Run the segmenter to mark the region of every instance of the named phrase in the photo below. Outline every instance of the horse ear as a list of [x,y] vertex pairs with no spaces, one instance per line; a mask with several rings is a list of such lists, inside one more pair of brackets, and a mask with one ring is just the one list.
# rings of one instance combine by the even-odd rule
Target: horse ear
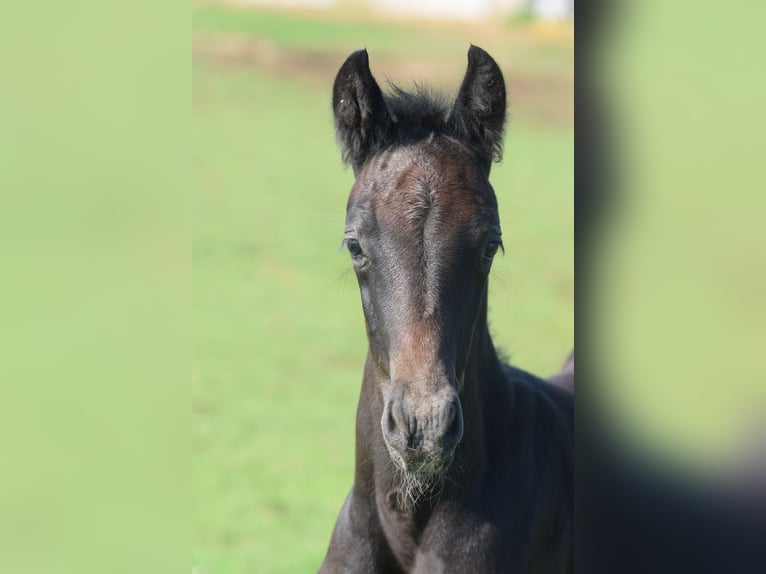
[[480,160],[489,168],[493,160],[497,161],[501,160],[506,113],[506,92],[504,78],[498,65],[488,53],[479,47],[471,45],[468,52],[468,66],[449,119],[449,124],[455,136],[464,141],[477,151]]
[[357,171],[371,154],[384,143],[391,129],[392,122],[381,90],[371,73],[369,67],[368,53],[366,49],[353,52],[341,67],[335,79],[333,91],[333,109],[336,133],[342,148],[343,159]]

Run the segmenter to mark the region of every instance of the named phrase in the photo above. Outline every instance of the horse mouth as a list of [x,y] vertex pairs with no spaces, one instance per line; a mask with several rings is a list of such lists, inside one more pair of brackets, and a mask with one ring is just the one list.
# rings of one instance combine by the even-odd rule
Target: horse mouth
[[454,450],[447,453],[440,453],[423,456],[413,452],[407,461],[400,453],[390,446],[386,444],[390,458],[397,470],[404,474],[425,479],[442,475],[446,472],[453,460],[454,456]]

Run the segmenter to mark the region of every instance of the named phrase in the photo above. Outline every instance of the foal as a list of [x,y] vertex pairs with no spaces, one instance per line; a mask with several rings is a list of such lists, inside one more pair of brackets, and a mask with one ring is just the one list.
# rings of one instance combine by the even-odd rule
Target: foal
[[503,246],[496,199],[488,179],[491,163],[501,155],[506,109],[505,85],[500,69],[486,51],[470,46],[466,73],[453,106],[420,90],[411,94],[395,87],[392,95],[384,96],[370,72],[367,51],[356,51],[345,61],[336,78],[332,97],[335,125],[345,161],[352,165],[356,179],[348,200],[344,242],[350,254],[359,284],[369,343],[357,415],[355,480],[340,512],[321,572],[516,573],[572,572],[573,395],[530,374],[500,362],[487,327],[487,280],[494,255]]

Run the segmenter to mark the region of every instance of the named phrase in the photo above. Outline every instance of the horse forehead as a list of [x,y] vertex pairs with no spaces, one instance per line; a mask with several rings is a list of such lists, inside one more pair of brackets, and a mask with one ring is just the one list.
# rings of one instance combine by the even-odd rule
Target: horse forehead
[[452,227],[459,227],[461,222],[467,224],[473,221],[478,213],[491,204],[491,189],[484,181],[479,170],[467,155],[455,146],[434,146],[425,145],[396,148],[380,154],[365,167],[352,191],[351,200],[360,201],[373,211],[379,221],[407,228],[419,227],[435,208],[442,218],[449,218]]

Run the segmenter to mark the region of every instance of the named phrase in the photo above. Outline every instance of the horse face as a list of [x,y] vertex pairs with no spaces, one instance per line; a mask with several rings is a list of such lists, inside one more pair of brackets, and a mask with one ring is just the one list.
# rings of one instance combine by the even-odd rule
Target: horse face
[[384,407],[381,422],[382,434],[394,462],[404,471],[422,474],[438,473],[447,466],[464,432],[460,396],[475,327],[486,292],[487,277],[493,257],[501,241],[495,196],[485,174],[462,144],[447,137],[438,137],[418,144],[391,148],[368,161],[360,171],[348,201],[345,239],[359,283],[371,353],[377,367]]
[[486,298],[487,277],[493,256],[500,245],[500,230],[494,193],[488,181],[490,165],[500,155],[505,116],[505,84],[497,64],[485,51],[472,46],[468,53],[468,67],[453,107],[448,110],[441,100],[397,90],[393,96],[385,97],[371,74],[366,51],[355,52],[345,61],[336,78],[333,91],[333,112],[344,159],[352,165],[357,178],[348,200],[345,239],[359,283],[372,358],[376,368],[383,404],[381,430],[393,462],[406,472],[428,475],[445,470],[464,431],[460,398],[475,326]]

